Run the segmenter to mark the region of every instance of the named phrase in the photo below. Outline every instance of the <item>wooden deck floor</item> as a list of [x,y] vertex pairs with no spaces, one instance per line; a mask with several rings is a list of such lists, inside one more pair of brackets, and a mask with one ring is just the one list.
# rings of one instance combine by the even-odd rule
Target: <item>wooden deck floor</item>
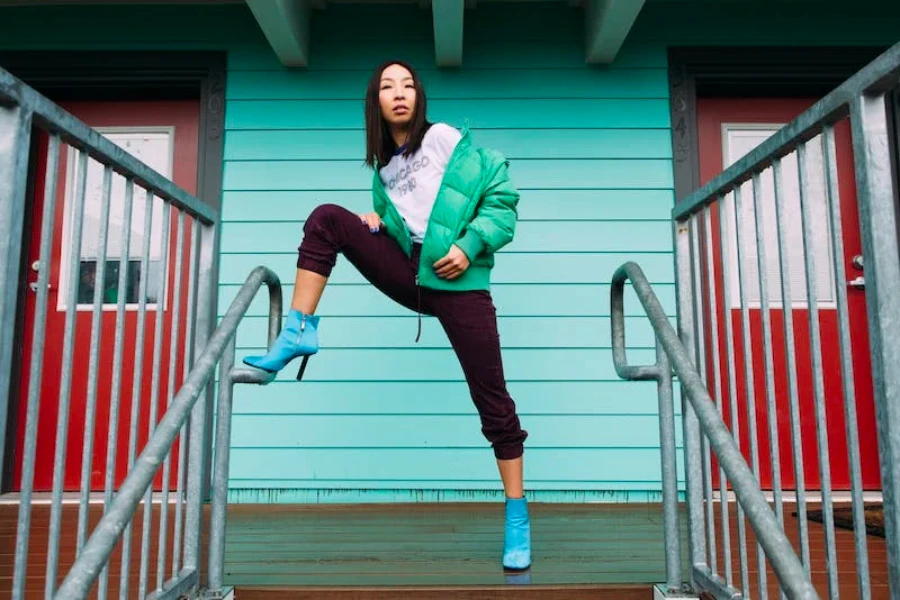
[[[659,505],[531,505],[534,565],[526,576],[507,576],[499,565],[502,542],[502,504],[342,505],[234,505],[229,508],[226,541],[226,582],[238,589],[241,598],[321,598],[329,588],[328,598],[446,598],[448,588],[469,589],[464,598],[507,598],[499,590],[516,588],[515,598],[573,598],[601,597],[597,591],[613,585],[623,592],[622,598],[651,598],[650,585],[664,580],[662,517]],[[36,505],[29,551],[28,598],[43,597],[48,507]],[[10,598],[18,506],[0,504],[0,600]],[[852,531],[838,530],[838,554],[841,565],[841,598],[857,598]],[[889,598],[884,539],[869,536],[869,558],[874,598]],[[824,531],[821,524],[810,522],[813,574],[822,597],[828,597],[824,569]],[[62,567],[72,563],[78,507],[69,504],[63,514]],[[732,509],[730,524],[736,585],[740,586],[737,552],[737,523]],[[751,537],[749,547],[752,596],[757,598],[755,548]],[[131,589],[135,590],[139,566],[136,540],[131,563]],[[151,548],[152,578],[155,583],[156,547]],[[792,519],[787,530],[796,538],[796,521]],[[113,558],[113,573],[119,573],[118,552]],[[99,517],[100,506],[93,506],[92,523]],[[720,532],[718,545],[720,570],[723,562]],[[112,579],[110,589],[117,596],[118,584]],[[774,575],[770,573],[769,586],[774,590]],[[171,557],[171,531],[168,544]]]

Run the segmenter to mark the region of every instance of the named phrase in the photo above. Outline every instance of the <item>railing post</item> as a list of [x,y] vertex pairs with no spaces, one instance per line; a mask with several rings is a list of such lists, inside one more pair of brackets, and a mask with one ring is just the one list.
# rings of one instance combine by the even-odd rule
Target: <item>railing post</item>
[[671,364],[658,335],[656,341],[656,364],[644,366],[631,366],[627,364],[624,317],[624,281],[616,276],[611,289],[611,332],[615,370],[619,376],[633,381],[652,380],[657,381],[659,422],[664,541],[665,547],[666,577],[664,595],[680,594],[682,587],[680,521],[677,502],[678,492],[675,421]]
[[[702,486],[703,473],[699,422],[692,405],[688,398],[686,389],[682,386],[681,391],[682,416],[684,436],[684,451],[689,554],[692,567],[706,564],[706,550],[704,530]],[[694,338],[694,303],[700,300],[693,298],[693,276],[690,220],[674,221],[677,319],[679,337],[690,357],[698,357],[696,342]],[[699,591],[692,579],[692,589]]]
[[[202,504],[204,492],[207,488],[206,454],[210,439],[207,424],[207,406],[211,403],[210,399],[213,382],[211,377],[205,391],[207,398],[201,397],[193,406],[189,422],[188,465],[186,492],[184,567],[199,571],[202,528]],[[196,319],[194,325],[194,357],[200,356],[215,326],[216,318],[214,308],[217,289],[214,274],[217,225],[198,222],[194,234],[199,236],[196,270]]]
[[232,374],[235,357],[235,340],[233,336],[221,359],[219,366],[219,387],[215,442],[215,457],[213,471],[212,508],[210,522],[209,567],[208,585],[210,593],[217,594],[222,591],[224,571],[224,554],[228,480],[231,432],[231,421],[234,381]]
[[663,506],[663,518],[666,560],[666,592],[676,593],[681,591],[682,585],[680,520],[678,510],[678,492],[675,423],[672,377],[670,362],[661,344],[657,339],[656,348],[658,375],[657,381],[658,395]]
[[888,122],[887,93],[881,92],[858,96],[851,104],[851,118],[854,158],[866,283],[865,293],[869,328],[874,394],[886,529],[890,589],[892,598],[900,595],[900,495],[900,305],[896,302],[900,291],[900,246],[898,242],[896,207],[898,192],[891,150],[891,129]]
[[21,290],[20,276],[23,242],[23,232],[30,153],[32,114],[24,107],[0,104],[0,323],[5,324],[0,329],[0,465],[4,464],[5,435],[7,428],[7,415],[15,366],[14,355],[16,313]]

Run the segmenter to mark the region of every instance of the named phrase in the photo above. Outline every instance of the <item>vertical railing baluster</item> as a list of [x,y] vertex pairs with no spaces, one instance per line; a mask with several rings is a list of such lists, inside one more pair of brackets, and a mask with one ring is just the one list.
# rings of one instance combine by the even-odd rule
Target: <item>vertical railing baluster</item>
[[854,537],[857,560],[857,572],[860,600],[871,600],[871,593],[861,468],[860,446],[857,417],[847,291],[843,284],[847,279],[844,263],[844,252],[841,204],[838,181],[834,126],[826,126],[824,130],[824,158],[826,191],[831,227],[833,254],[832,252],[838,320],[842,379],[850,474]]
[[[137,323],[129,432],[128,459],[129,472],[135,461],[139,427],[144,363],[144,353],[146,322],[146,305],[148,282],[149,259],[152,236],[153,196],[151,192],[146,191],[143,223],[145,228],[141,258],[138,299]],[[130,580],[130,558],[133,518],[126,525],[123,535],[120,600],[127,600]],[[143,510],[149,510],[146,505]]]
[[45,595],[48,600],[52,598],[56,588],[62,515],[62,501],[65,473],[65,461],[68,438],[69,412],[72,381],[79,279],[79,269],[86,188],[88,157],[86,152],[79,149],[77,163],[77,181],[74,201],[71,208],[71,223],[69,247],[68,284],[66,299],[66,313],[62,360],[60,370],[62,374],[59,395],[50,520],[48,536],[48,547],[45,587]]
[[[104,515],[108,509],[114,489],[114,480],[118,442],[118,434],[122,380],[124,336],[125,326],[129,256],[134,183],[130,178],[125,181],[125,193],[122,223],[120,234],[120,246],[119,269],[117,287],[117,300],[112,382],[108,435],[107,441],[105,479],[104,486]],[[108,577],[109,565],[107,564],[101,572],[98,593],[98,600],[105,600],[108,593]],[[124,581],[119,585],[125,585]]]
[[[211,381],[193,407],[189,421],[188,460],[186,490],[184,566],[200,572],[200,551],[203,519],[202,510],[202,500],[206,484],[209,480],[206,464],[206,451],[212,447],[211,436],[207,436],[207,410],[210,403],[213,385]],[[193,345],[194,355],[199,356],[206,344],[216,323],[215,307],[216,283],[214,267],[217,250],[217,228],[215,224],[196,221],[195,233],[198,239],[197,279],[196,312],[196,321],[193,325],[194,336]],[[278,288],[278,310],[281,310],[280,288]]]
[[[744,369],[749,430],[748,434],[751,459],[751,468],[757,479],[761,481],[758,442],[758,436],[753,351],[749,311],[749,303],[745,281],[744,252],[743,220],[739,217],[743,212],[743,202],[742,191],[740,187],[735,189],[734,220],[736,247],[736,261],[738,273],[738,287],[741,306],[741,317],[744,360]],[[759,597],[763,600],[767,599],[765,560],[760,542],[757,539],[756,548],[758,571]],[[749,580],[745,585],[745,595],[749,597]],[[754,201],[748,203],[753,210]]]
[[900,320],[897,316],[897,297],[900,292],[900,261],[896,199],[899,194],[896,165],[897,150],[891,147],[896,131],[889,119],[887,100],[897,94],[887,94],[883,85],[876,90],[859,92],[850,102],[854,162],[866,283],[866,301],[881,479],[882,484],[889,585],[892,598],[900,595],[900,472],[900,353]]
[[19,507],[12,593],[12,599],[17,600],[24,598],[26,572],[30,532],[37,435],[42,383],[45,336],[50,279],[50,267],[57,196],[57,180],[59,165],[60,139],[58,135],[52,135],[49,140],[44,190],[44,202],[41,217],[41,231],[35,313],[32,331],[32,343],[29,367],[28,392],[25,419],[21,482],[21,501]]
[[[718,330],[718,309],[713,247],[713,232],[711,206],[704,208],[707,269],[708,292],[710,320],[711,350],[715,399],[720,416],[724,414],[724,405],[722,389],[720,352]],[[727,585],[731,586],[733,582],[730,532],[729,501],[726,476],[723,467],[719,464],[719,482],[722,537],[725,578]],[[719,241],[724,244],[724,239]],[[721,197],[718,204],[721,205]]]
[[[827,416],[825,401],[824,379],[818,304],[818,288],[815,255],[814,232],[810,205],[813,200],[811,196],[808,150],[807,143],[799,145],[799,161],[800,199],[803,246],[805,259],[806,293],[808,304],[809,337],[816,423],[819,471],[822,494],[822,504],[826,543],[826,557],[830,597],[837,600],[839,593],[831,485]],[[823,225],[827,231],[828,226],[827,222]]]
[[[176,372],[179,344],[179,326],[181,310],[181,289],[184,236],[184,210],[178,210],[177,220],[175,261],[174,287],[172,297],[172,317],[170,327],[170,339],[168,377],[165,410],[171,405],[176,381]],[[157,577],[157,585],[160,590],[166,581],[165,570],[167,552],[168,514],[170,467],[171,447],[163,462],[158,554]]]
[[[706,351],[703,303],[703,289],[702,258],[700,240],[701,233],[704,229],[703,212],[691,215],[691,245],[694,318],[695,322],[695,337],[697,345],[697,362],[699,374],[708,390],[710,386],[706,364]],[[706,521],[706,539],[708,551],[708,562],[711,573],[715,574],[717,570],[717,550],[715,520],[713,501],[712,468],[710,444],[706,435],[701,432],[700,438],[703,463],[703,492]]]
[[87,400],[86,404],[80,488],[80,498],[78,518],[76,555],[80,553],[86,539],[90,505],[91,479],[94,449],[94,438],[96,427],[96,411],[100,361],[100,340],[103,318],[104,290],[111,193],[112,177],[112,167],[104,166],[103,176],[97,264],[95,268],[91,336],[89,355]]
[[[760,301],[760,308],[763,342],[763,357],[766,387],[767,418],[773,491],[775,510],[779,525],[784,526],[783,501],[781,479],[780,455],[775,386],[773,346],[768,293],[768,266],[766,251],[767,238],[763,211],[764,205],[760,174],[756,173],[753,177],[753,186],[757,258]],[[761,587],[765,587],[765,572],[764,563],[761,567]],[[783,590],[780,595],[784,596]]]
[[[15,320],[19,310],[21,256],[28,246],[21,243],[27,210],[31,152],[34,140],[32,136],[34,116],[32,107],[3,102],[0,106],[0,173],[4,173],[4,180],[0,186],[0,323],[9,323]],[[3,326],[0,330],[0,396],[3,400],[0,404],[0,465],[6,465],[6,457],[8,413],[12,403],[6,400],[14,393],[11,389],[13,374],[18,367],[16,327]]]
[[[729,387],[728,400],[730,412],[731,432],[737,446],[741,448],[741,441],[737,394],[737,384],[735,360],[735,338],[733,330],[732,315],[730,250],[727,224],[727,196],[719,197],[718,208],[720,241],[719,246],[723,289],[724,341],[726,352],[726,367]],[[736,502],[738,537],[738,553],[742,590],[745,597],[749,597],[749,582],[746,540],[746,524],[742,506]],[[736,199],[740,193],[740,187],[736,187],[733,193]],[[731,203],[734,210],[736,210],[736,201]]]
[[793,322],[793,309],[788,248],[789,244],[781,160],[777,159],[773,163],[774,185],[778,241],[777,245],[780,265],[780,278],[783,314],[783,321],[787,383],[789,396],[791,431],[792,455],[795,479],[795,490],[797,505],[797,517],[801,549],[801,559],[808,575],[811,572],[803,458],[795,346]]
[[[686,391],[682,389],[681,398],[684,445],[685,479],[689,543],[689,562],[690,566],[703,564],[706,560],[706,546],[704,524],[702,487],[703,467],[700,441],[701,437],[698,419]],[[692,254],[693,225],[694,218],[675,222],[678,316],[679,336],[688,353],[694,360],[695,367],[699,369],[702,360],[698,351],[698,340],[695,317],[695,301],[694,258]]]
[[[199,237],[196,225],[197,221],[195,217],[190,223],[191,243],[189,255],[188,290],[186,305],[187,313],[185,323],[185,340],[183,348],[183,365],[181,383],[186,380],[193,362],[193,327],[196,314],[195,306],[196,274],[196,262],[198,255],[198,245]],[[186,458],[189,451],[189,445],[187,434],[189,422],[182,427],[179,437],[179,453],[177,471],[177,485],[173,548],[173,577],[177,575],[181,568],[181,553],[184,540],[183,531],[185,474]]]
[[[161,254],[159,276],[156,292],[153,364],[150,401],[150,411],[148,425],[148,441],[155,430],[157,421],[163,336],[163,323],[165,316],[167,281],[168,275],[169,235],[171,227],[170,211],[171,207],[169,202],[163,200],[163,215],[161,221],[162,233]],[[139,581],[139,597],[143,598],[147,591],[150,547],[150,535],[152,515],[153,484],[152,480],[144,495],[144,514],[141,559],[141,571]],[[161,587],[162,583],[158,583],[157,587]]]

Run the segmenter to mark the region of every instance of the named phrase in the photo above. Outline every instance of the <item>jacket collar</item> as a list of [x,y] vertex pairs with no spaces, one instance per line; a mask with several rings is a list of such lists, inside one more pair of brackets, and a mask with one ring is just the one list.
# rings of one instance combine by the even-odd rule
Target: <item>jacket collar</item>
[[[447,170],[449,170],[459,156],[468,151],[471,147],[471,134],[469,120],[465,119],[461,132],[462,137],[456,146],[448,161]],[[373,174],[373,180],[372,189],[375,194],[382,194],[387,198],[387,194],[380,177],[379,170],[385,165],[380,165],[376,162]]]

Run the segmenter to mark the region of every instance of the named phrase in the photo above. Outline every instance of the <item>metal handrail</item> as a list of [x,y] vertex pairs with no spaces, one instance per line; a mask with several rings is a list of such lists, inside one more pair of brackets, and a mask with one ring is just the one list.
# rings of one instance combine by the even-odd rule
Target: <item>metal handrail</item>
[[[818,594],[761,490],[758,481],[747,464],[725,423],[722,419],[687,350],[680,340],[643,271],[636,263],[628,262],[619,267],[613,277],[611,291],[611,314],[613,355],[616,370],[620,377],[631,380],[654,379],[670,375],[661,373],[661,366],[667,361],[658,361],[656,366],[628,366],[625,343],[624,294],[625,282],[630,282],[654,330],[657,343],[657,357],[663,355],[669,360],[694,411],[702,429],[716,452],[720,463],[732,484],[737,500],[744,510],[783,588],[789,597],[806,600],[819,599]],[[675,493],[664,494],[664,513],[667,551],[679,542],[671,536],[679,536]],[[664,453],[669,450],[674,456],[674,437],[668,445],[663,439]],[[660,419],[673,419],[670,427],[674,428],[673,411],[666,411]],[[673,567],[667,560],[667,580],[672,581],[677,575],[669,572]],[[665,460],[663,466],[664,472],[668,468]]]
[[[172,403],[117,493],[107,512],[101,519],[57,592],[59,598],[86,598],[94,582],[109,559],[126,526],[134,516],[141,500],[166,456],[171,452],[174,443],[197,401],[202,395],[215,368],[229,349],[233,349],[233,339],[238,326],[262,285],[266,283],[269,293],[269,346],[277,337],[281,328],[282,290],[280,281],[274,271],[260,265],[251,272],[192,368],[182,387],[175,396]],[[211,528],[224,527],[224,520],[220,523],[212,523]],[[228,448],[219,447],[216,453],[228,452]]]

